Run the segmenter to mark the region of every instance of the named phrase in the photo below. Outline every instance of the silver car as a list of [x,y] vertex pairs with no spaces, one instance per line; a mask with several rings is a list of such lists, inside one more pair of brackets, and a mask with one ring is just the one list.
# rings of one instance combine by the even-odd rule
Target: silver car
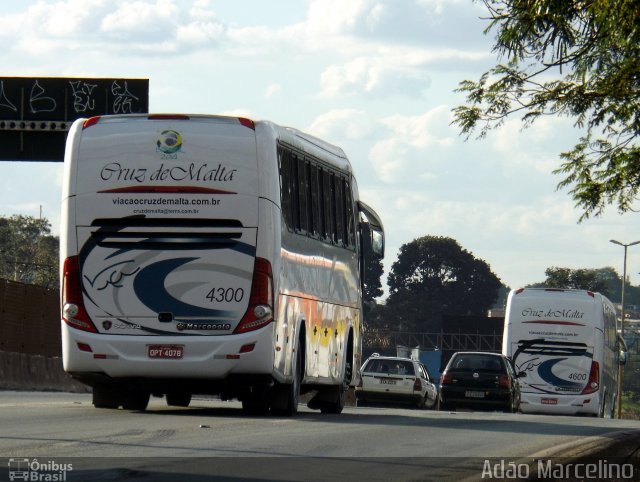
[[366,360],[361,369],[361,383],[356,389],[356,397],[359,405],[375,403],[411,405],[421,408],[433,408],[437,400],[437,386],[432,382],[427,368],[419,361],[407,358],[379,356],[375,354]]

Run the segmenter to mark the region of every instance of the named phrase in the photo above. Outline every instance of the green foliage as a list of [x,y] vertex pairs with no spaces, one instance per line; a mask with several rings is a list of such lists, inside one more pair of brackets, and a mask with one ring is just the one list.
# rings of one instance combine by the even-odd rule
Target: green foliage
[[559,154],[563,162],[554,172],[565,177],[558,184],[558,188],[568,188],[578,208],[583,211],[580,220],[602,213],[606,205],[615,204],[620,212],[630,211],[640,188],[640,148],[638,144],[640,123],[640,2],[628,0],[482,0],[488,10],[490,23],[485,32],[494,31],[495,37],[494,52],[505,61],[481,75],[478,81],[465,80],[460,83],[458,90],[467,94],[467,104],[454,109],[454,122],[467,137],[476,130],[481,138],[490,130],[503,124],[510,115],[520,115],[525,128],[543,116],[565,116],[573,119],[575,126],[583,130],[584,134],[572,150]]
[[[562,267],[549,267],[545,272],[546,277],[545,281],[528,285],[530,287],[545,287],[583,289],[600,292],[616,303],[621,301],[622,278],[613,267],[607,267],[595,269],[574,269]],[[640,287],[630,285],[627,279],[625,286],[625,305],[630,306],[635,305],[640,307]]]
[[615,275],[615,271],[611,268],[605,268],[600,270],[588,269],[574,269],[558,267],[550,267],[545,271],[546,279],[544,283],[544,287],[555,288],[560,288],[583,289],[601,293],[606,296],[609,296],[610,282],[612,274]]
[[50,235],[50,224],[48,220],[21,215],[14,215],[8,218],[0,216],[0,277],[11,280],[53,288],[58,286],[58,263],[59,243],[58,238]]
[[497,299],[499,289],[502,285],[498,277],[491,272],[489,265],[462,248],[455,240],[447,237],[424,236],[402,246],[397,261],[393,264],[388,279],[390,293],[386,306],[387,321],[393,320],[395,329],[414,331],[428,331],[439,326],[443,314],[454,315],[484,315]]

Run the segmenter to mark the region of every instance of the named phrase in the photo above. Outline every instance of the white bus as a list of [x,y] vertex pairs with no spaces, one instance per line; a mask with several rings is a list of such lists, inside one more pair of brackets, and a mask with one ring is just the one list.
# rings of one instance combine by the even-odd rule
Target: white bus
[[623,347],[617,330],[615,309],[612,303],[603,295],[585,290],[523,288],[510,291],[506,308],[502,352],[512,359],[517,372],[525,372],[526,376],[519,379],[521,386],[521,411],[525,413],[582,414],[614,418],[617,396],[618,365],[624,360]]
[[64,370],[93,388],[93,405],[103,408],[146,409],[150,396],[165,396],[169,406],[188,406],[193,394],[215,394],[225,400],[239,398],[245,411],[294,415],[301,394],[311,392],[309,406],[327,413],[341,413],[347,388],[358,384],[361,361],[362,297],[364,263],[383,256],[384,238],[382,223],[374,211],[359,200],[357,186],[349,161],[341,149],[299,131],[266,122],[233,117],[194,115],[123,115],[77,119],[67,137],[62,206],[61,255],[62,338]]

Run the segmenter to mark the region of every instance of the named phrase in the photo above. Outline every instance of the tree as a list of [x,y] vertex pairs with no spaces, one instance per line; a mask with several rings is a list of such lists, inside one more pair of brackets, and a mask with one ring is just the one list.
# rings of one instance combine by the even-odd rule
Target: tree
[[482,0],[488,10],[490,23],[484,33],[495,30],[494,52],[506,60],[481,75],[478,81],[466,80],[460,83],[458,91],[467,93],[467,104],[454,109],[454,122],[467,137],[478,128],[480,137],[485,136],[488,130],[502,125],[507,117],[519,113],[526,128],[542,116],[566,116],[574,119],[574,125],[584,132],[572,150],[559,154],[563,161],[553,173],[565,176],[557,186],[568,189],[577,206],[583,211],[580,220],[600,215],[608,204],[616,204],[620,213],[632,210],[640,188],[640,149],[638,142],[640,119],[640,2],[625,0]]
[[50,222],[45,218],[40,219],[29,216],[19,215],[14,215],[10,217],[0,217],[0,277],[25,283],[36,284],[47,287],[56,287],[58,283],[58,263],[59,243],[58,238],[50,235]]
[[440,326],[442,314],[459,315],[484,315],[497,299],[499,289],[502,285],[498,277],[491,272],[489,265],[462,248],[454,239],[446,237],[424,236],[402,246],[397,260],[392,266],[388,279],[389,295],[386,306],[387,315],[395,318],[397,329],[423,331],[429,331]]
[[609,281],[608,277],[603,270],[585,269],[574,269],[559,267],[550,267],[545,271],[546,279],[543,283],[544,287],[555,288],[582,289],[601,293],[607,297],[609,294]]

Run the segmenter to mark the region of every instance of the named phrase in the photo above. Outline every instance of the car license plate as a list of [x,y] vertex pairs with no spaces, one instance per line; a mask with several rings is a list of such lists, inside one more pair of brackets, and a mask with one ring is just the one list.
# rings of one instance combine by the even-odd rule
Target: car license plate
[[380,379],[380,383],[383,384],[395,385],[396,384],[396,380],[384,379]]
[[484,398],[485,394],[483,391],[465,391],[465,397],[470,398]]
[[148,354],[149,358],[162,359],[179,359],[183,357],[184,349],[184,345],[148,345]]
[[557,405],[558,401],[558,399],[554,398],[541,398],[541,404],[546,405]]

